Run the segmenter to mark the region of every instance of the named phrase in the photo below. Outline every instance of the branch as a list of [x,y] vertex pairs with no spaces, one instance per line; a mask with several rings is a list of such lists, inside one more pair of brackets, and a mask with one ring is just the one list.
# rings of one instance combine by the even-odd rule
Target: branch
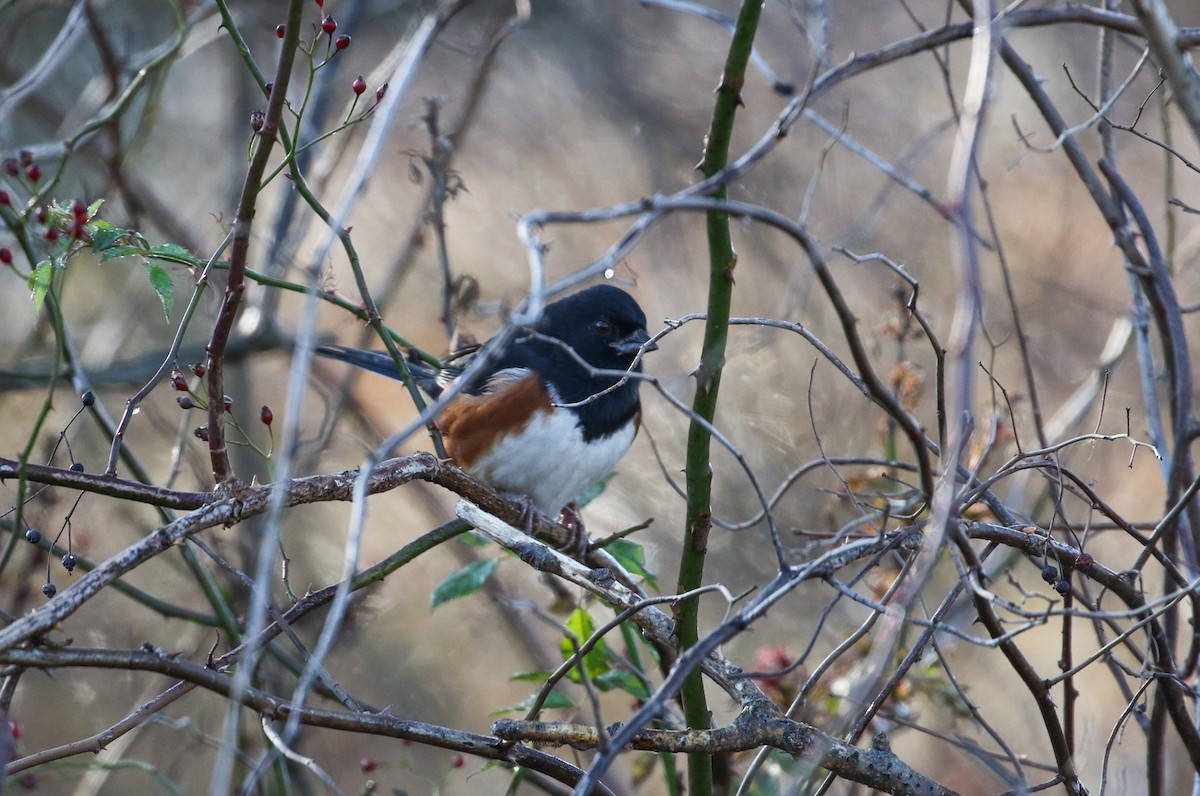
[[[714,729],[677,731],[656,729],[643,729],[634,734],[627,748],[644,751],[714,755],[747,751],[766,746],[818,764],[841,777],[879,791],[908,796],[952,796],[956,793],[915,771],[892,753],[886,733],[876,733],[870,749],[863,749],[837,741],[811,726],[762,709],[744,710],[730,725]],[[498,737],[515,742],[571,746],[576,749],[600,749],[600,737],[597,728],[560,722],[532,722],[504,719],[493,724],[492,731]]]

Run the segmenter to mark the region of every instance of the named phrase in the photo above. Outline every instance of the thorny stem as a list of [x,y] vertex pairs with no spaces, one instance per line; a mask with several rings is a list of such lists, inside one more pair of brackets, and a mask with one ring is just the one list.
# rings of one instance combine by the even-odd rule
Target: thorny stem
[[[737,256],[733,248],[728,214],[714,209],[706,214],[709,255],[709,282],[707,316],[700,363],[695,373],[696,389],[692,410],[710,425],[715,417],[725,356]],[[732,131],[738,107],[743,104],[741,92],[763,5],[762,0],[745,0],[740,9],[717,94],[700,170],[707,179],[724,169],[728,162]],[[712,516],[711,435],[705,425],[693,419],[689,427],[686,458],[687,501],[684,545],[677,590],[681,594],[701,586]],[[711,719],[704,693],[703,676],[698,669],[689,674],[680,692],[688,726],[694,729],[711,728]],[[677,635],[681,653],[699,642],[699,598],[690,598],[678,604]],[[712,755],[703,753],[689,754],[689,793],[704,796],[713,791],[714,777]],[[726,199],[726,187],[720,186],[711,194],[718,200]]]

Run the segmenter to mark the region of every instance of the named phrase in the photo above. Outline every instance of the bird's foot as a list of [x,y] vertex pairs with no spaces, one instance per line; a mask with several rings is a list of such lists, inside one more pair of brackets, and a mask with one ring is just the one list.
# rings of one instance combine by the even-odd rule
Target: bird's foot
[[584,522],[580,513],[580,509],[575,501],[570,501],[562,510],[560,517],[560,525],[569,532],[569,539],[560,549],[566,554],[577,558],[587,552],[589,540]]
[[[565,554],[577,558],[586,553],[590,541],[577,504],[573,501],[563,507],[557,523],[567,532],[568,538],[563,544],[554,546]],[[501,495],[520,507],[519,523],[516,527],[521,528],[527,535],[536,536],[535,530],[542,515],[529,496],[515,492],[501,491]]]
[[534,505],[532,499],[527,495],[515,492],[501,491],[500,494],[508,500],[520,506],[519,526],[528,535],[532,536],[540,514]]

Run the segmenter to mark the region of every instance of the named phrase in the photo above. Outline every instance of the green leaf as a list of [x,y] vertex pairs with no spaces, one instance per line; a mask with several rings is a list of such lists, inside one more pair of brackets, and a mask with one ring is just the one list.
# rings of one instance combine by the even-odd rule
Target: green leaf
[[460,542],[474,548],[479,548],[488,546],[491,542],[487,537],[481,534],[476,530],[473,529],[457,537]]
[[203,267],[207,262],[199,259],[190,251],[183,247],[176,244],[167,243],[152,248],[148,251],[148,256],[170,262],[191,267]]
[[105,248],[100,250],[102,263],[121,258],[134,256],[138,257],[142,257],[145,252],[141,247],[114,242]]
[[119,247],[123,250],[121,254],[108,256],[103,259],[111,259],[115,256],[126,256],[130,254],[143,255],[149,250],[150,246],[142,235],[134,231],[117,227],[105,221],[98,220],[89,224],[89,232],[92,237],[92,245],[93,251],[102,253],[114,247]]
[[115,245],[129,234],[126,230],[118,228],[106,221],[97,220],[89,224],[89,231],[92,241],[92,248],[94,252],[101,253]]
[[588,488],[577,500],[577,505],[581,508],[587,505],[602,494],[611,480],[615,476],[615,471],[600,481]]
[[169,274],[160,264],[145,262],[151,284],[159,298],[165,315],[169,322],[174,296],[174,284]]
[[[543,709],[567,709],[575,707],[573,701],[566,695],[553,690],[547,697],[543,704]],[[535,703],[536,693],[523,700],[520,704],[498,709],[491,715],[501,715],[509,713],[526,713]]]
[[[575,653],[577,645],[581,645],[594,634],[595,628],[594,622],[588,613],[582,609],[575,609],[567,621],[566,630],[574,639],[564,636],[560,646],[564,661],[572,657]],[[589,678],[594,680],[608,671],[607,650],[605,640],[601,639],[583,656],[583,666]],[[577,666],[568,673],[568,677],[575,682],[583,682]]]
[[603,548],[608,552],[630,573],[643,577],[652,589],[658,590],[657,575],[646,567],[644,548],[640,545],[627,539],[616,539]]
[[628,669],[622,668],[614,668],[595,678],[594,683],[599,690],[606,691],[617,689],[624,691],[639,699],[649,699],[651,693],[645,682]]
[[38,264],[30,275],[28,281],[35,307],[35,316],[39,314],[52,281],[53,275],[53,263],[49,260],[43,260]]
[[482,559],[470,563],[442,580],[435,588],[433,593],[431,609],[435,609],[442,603],[468,595],[480,590],[499,564],[500,559]]
[[519,672],[510,676],[510,681],[521,682],[542,682],[549,678],[552,672],[548,671],[539,671],[536,670],[532,671]]

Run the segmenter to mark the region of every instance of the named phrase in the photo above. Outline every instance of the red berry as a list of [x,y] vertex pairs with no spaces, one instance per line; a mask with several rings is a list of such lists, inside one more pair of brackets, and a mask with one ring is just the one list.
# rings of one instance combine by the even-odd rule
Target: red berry
[[263,424],[269,426],[273,423],[273,413],[268,406],[264,405],[260,412],[260,419]]
[[173,385],[175,390],[181,392],[188,392],[189,390],[187,382],[183,374],[179,371],[175,371],[172,377]]
[[18,161],[14,158],[6,158],[3,162],[4,171],[11,176],[15,176],[19,174],[20,168]]
[[189,395],[182,395],[177,400],[178,405],[185,410],[189,410],[195,407],[195,403]]
[[376,101],[380,101],[385,95],[388,88],[388,84],[384,82],[377,90],[375,95]]
[[335,41],[335,50],[338,51],[343,50],[349,47],[351,42],[351,36],[343,34],[338,37]]
[[197,377],[203,377],[206,372],[206,366],[202,363],[198,363],[192,364],[191,369]]
[[0,263],[7,265],[11,265],[13,261],[12,252],[7,248],[0,248]]
[[194,435],[199,439],[206,442],[209,440],[209,434],[207,426],[200,426],[193,431]]
[[45,207],[38,207],[35,212],[35,218],[38,223],[44,224],[46,221],[48,216]]
[[19,740],[22,733],[22,726],[18,721],[9,720],[10,732],[14,740]]
[[77,221],[72,224],[70,228],[70,235],[72,239],[77,240],[87,237],[86,226],[82,223]]
[[41,176],[41,168],[36,164],[32,164],[26,167],[26,175],[30,181],[35,182],[39,181]]
[[223,398],[223,407],[225,411],[230,411],[233,405],[233,401],[231,397],[226,394]]
[[32,151],[25,149],[19,152],[21,166],[28,167],[34,164],[34,157]]
[[353,81],[352,88],[356,95],[361,95],[365,91],[367,86],[363,77],[360,75]]
[[251,114],[250,125],[253,131],[257,133],[261,131],[264,125],[266,116],[262,110],[256,110]]
[[377,767],[377,762],[374,760],[369,758],[365,758],[360,760],[359,764],[362,771],[368,773],[374,771]]
[[11,198],[7,191],[0,190],[0,205],[8,206],[11,205]]
[[51,241],[55,241],[59,238],[59,233],[57,229],[53,228],[49,228],[44,232],[44,236],[46,240]]
[[88,220],[88,210],[87,206],[82,199],[77,198],[73,201],[71,209],[75,220],[82,223]]
[[265,92],[268,97],[271,95],[273,88],[273,82],[267,82],[265,85]]
[[286,34],[286,24],[279,24],[275,30],[277,38],[283,39]]
[[457,753],[454,757],[451,765],[455,768],[462,768],[465,764],[465,756],[461,753]]
[[337,30],[337,23],[331,15],[327,15],[321,23],[321,27],[324,32],[328,34],[331,34]]
[[318,7],[323,9],[324,4],[324,0],[315,0],[315,1],[318,6]]

